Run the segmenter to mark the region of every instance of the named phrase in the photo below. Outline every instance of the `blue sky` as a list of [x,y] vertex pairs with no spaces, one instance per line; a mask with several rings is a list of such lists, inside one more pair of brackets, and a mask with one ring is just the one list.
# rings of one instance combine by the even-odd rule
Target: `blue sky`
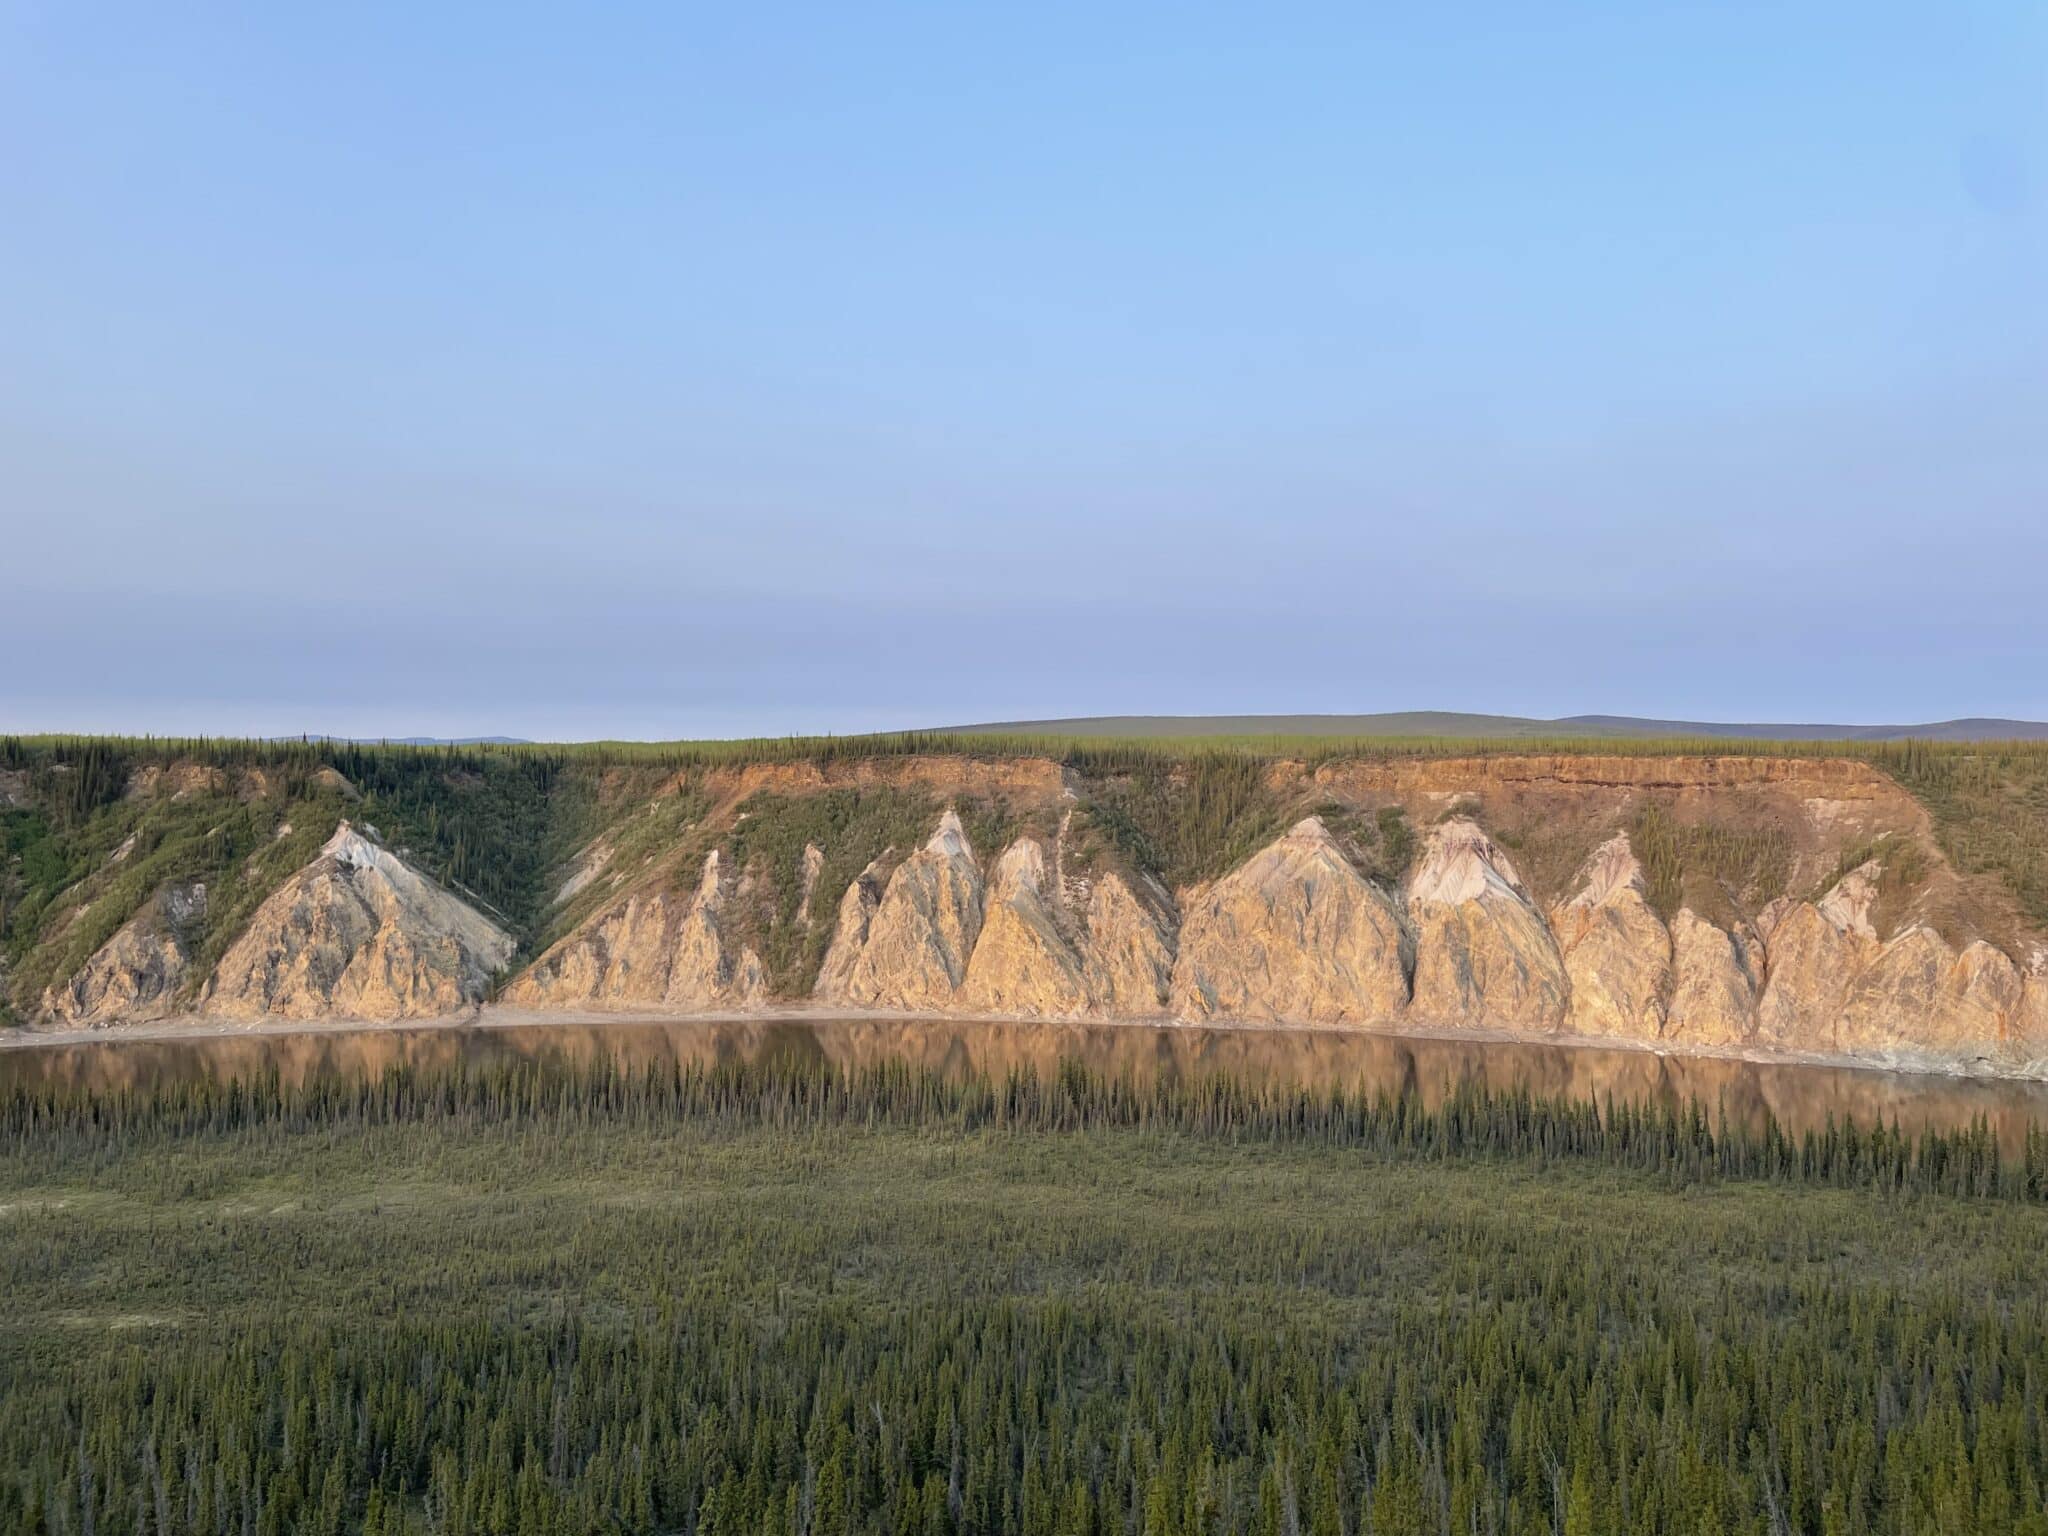
[[0,3],[0,603],[11,611],[0,728],[666,737],[874,727],[1036,715],[1440,708],[1872,721],[2048,711],[2048,5],[1847,5],[236,6]]

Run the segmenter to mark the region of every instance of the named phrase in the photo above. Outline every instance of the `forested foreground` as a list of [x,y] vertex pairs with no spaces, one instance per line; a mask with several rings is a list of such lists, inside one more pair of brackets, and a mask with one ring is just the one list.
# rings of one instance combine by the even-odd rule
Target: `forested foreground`
[[87,1097],[53,1089],[0,1102],[0,1529],[55,1532],[656,1531],[822,1536],[851,1531],[1366,1536],[1381,1532],[2048,1532],[2048,1350],[2041,1143],[2004,1158],[1985,1132],[1921,1138],[1854,1126],[1796,1139],[1683,1114],[1466,1094],[1444,1105],[1212,1081],[1143,1086],[1067,1071],[1054,1080],[950,1081],[897,1068],[846,1077],[798,1061],[639,1076],[561,1065]]

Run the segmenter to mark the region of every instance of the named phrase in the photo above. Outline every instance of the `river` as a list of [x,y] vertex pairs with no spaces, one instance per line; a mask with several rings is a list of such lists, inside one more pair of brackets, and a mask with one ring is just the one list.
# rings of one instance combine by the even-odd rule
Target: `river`
[[393,1066],[436,1067],[553,1058],[588,1064],[606,1056],[626,1067],[753,1060],[775,1053],[853,1069],[893,1057],[945,1073],[1002,1075],[1026,1065],[1048,1075],[1064,1060],[1145,1080],[1223,1073],[1242,1079],[1412,1093],[1431,1105],[1462,1085],[1675,1106],[1693,1100],[1751,1126],[1768,1113],[1794,1134],[1834,1118],[1894,1122],[1906,1130],[1957,1128],[1983,1116],[2008,1151],[2021,1146],[2029,1126],[2048,1126],[2048,1084],[1551,1044],[1413,1037],[1334,1030],[885,1019],[754,1018],[741,1020],[653,1022],[589,1019],[510,1025],[343,1029],[96,1040],[0,1051],[0,1092],[52,1083],[99,1091],[277,1072],[287,1083],[324,1073],[376,1075]]

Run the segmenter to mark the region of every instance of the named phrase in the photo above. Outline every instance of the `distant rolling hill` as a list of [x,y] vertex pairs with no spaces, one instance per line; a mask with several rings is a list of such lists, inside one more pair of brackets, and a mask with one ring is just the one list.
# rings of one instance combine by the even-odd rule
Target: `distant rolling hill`
[[1012,733],[1076,737],[1343,736],[1376,737],[1411,736],[1479,738],[1632,737],[1702,737],[1753,740],[1874,741],[1914,739],[1944,741],[2048,740],[2048,722],[1993,718],[1968,718],[1917,724],[1888,725],[1704,722],[1592,714],[1549,719],[1440,711],[1412,711],[1370,714],[1122,716],[994,722],[940,728],[942,733]]
[[503,735],[452,738],[426,737],[382,738],[378,740],[394,745],[435,746],[514,745],[530,745],[529,739]]
[[427,736],[383,737],[344,737],[325,734],[308,734],[295,737],[273,738],[284,741],[297,740],[311,742],[395,746],[449,746],[532,745],[530,739],[501,735],[446,738]]

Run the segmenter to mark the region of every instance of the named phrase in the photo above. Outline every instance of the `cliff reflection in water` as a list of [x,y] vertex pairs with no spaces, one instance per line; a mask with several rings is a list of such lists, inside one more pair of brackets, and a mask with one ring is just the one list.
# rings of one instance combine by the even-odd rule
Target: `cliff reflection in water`
[[1850,1117],[1863,1124],[1895,1121],[1906,1130],[1958,1128],[1984,1116],[2008,1151],[2019,1147],[2030,1124],[2048,1125],[2048,1085],[1593,1048],[1304,1030],[974,1021],[749,1019],[717,1022],[552,1022],[534,1025],[233,1035],[105,1042],[0,1051],[0,1090],[50,1083],[100,1090],[276,1073],[289,1084],[316,1074],[378,1075],[393,1066],[446,1067],[551,1058],[586,1064],[607,1057],[629,1068],[796,1057],[851,1070],[894,1058],[948,1074],[1001,1076],[1027,1066],[1046,1076],[1068,1059],[1101,1073],[1144,1080],[1223,1074],[1245,1080],[1414,1093],[1432,1105],[1461,1085],[1679,1106],[1691,1099],[1753,1125],[1767,1112],[1793,1133]]

